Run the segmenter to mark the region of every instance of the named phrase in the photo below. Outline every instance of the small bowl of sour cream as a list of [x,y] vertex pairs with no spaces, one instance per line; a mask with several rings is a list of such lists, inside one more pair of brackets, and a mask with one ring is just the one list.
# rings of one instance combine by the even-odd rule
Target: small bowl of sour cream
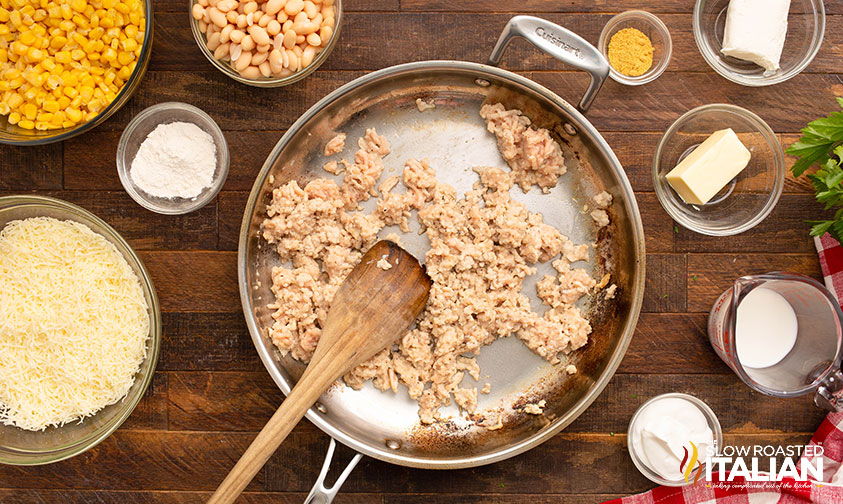
[[211,117],[199,108],[180,102],[167,102],[148,107],[131,120],[122,134],[118,144],[116,160],[119,177],[125,190],[138,204],[156,213],[170,215],[184,214],[200,209],[214,199],[226,180],[229,168],[229,152],[226,140],[220,128]]
[[[630,421],[628,431],[628,448],[633,462],[641,473],[655,483],[665,486],[680,486],[693,483],[698,470],[702,471],[700,478],[704,477],[706,457],[722,445],[723,437],[721,426],[715,414],[707,404],[693,396],[681,393],[668,393],[651,398],[638,408]],[[692,466],[688,472],[688,464]]]

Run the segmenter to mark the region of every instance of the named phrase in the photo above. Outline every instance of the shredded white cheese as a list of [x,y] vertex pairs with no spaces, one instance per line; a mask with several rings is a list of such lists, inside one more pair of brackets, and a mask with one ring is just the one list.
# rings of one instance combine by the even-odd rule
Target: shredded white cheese
[[150,322],[148,308],[138,277],[115,246],[83,224],[43,217],[9,222],[0,233],[0,422],[28,430],[42,430],[91,416],[106,406],[118,402],[126,396],[145,357]]

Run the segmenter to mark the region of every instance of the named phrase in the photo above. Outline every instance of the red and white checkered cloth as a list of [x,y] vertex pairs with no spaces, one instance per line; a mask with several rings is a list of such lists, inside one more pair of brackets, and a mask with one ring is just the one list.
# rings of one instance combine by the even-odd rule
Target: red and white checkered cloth
[[[731,482],[717,479],[713,482],[701,481],[696,485],[687,485],[683,487],[658,487],[645,493],[608,501],[604,504],[801,504],[806,503],[829,504],[843,504],[843,413],[829,413],[812,438],[810,444],[823,446],[823,482],[798,482],[788,478],[775,483],[745,485],[743,478],[737,477]],[[839,301],[843,293],[843,247],[827,234],[820,238],[814,238],[826,286]]]

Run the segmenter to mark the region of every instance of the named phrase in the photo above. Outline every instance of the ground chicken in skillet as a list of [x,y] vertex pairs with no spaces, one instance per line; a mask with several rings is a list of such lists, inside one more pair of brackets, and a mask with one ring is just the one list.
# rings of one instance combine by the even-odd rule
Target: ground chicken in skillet
[[[530,349],[552,363],[586,344],[592,328],[574,303],[598,285],[583,269],[571,268],[571,262],[588,259],[588,245],[576,245],[508,194],[514,183],[526,191],[534,184],[547,191],[566,170],[561,150],[546,130],[531,128],[529,119],[498,104],[485,106],[480,110],[512,171],[491,167],[474,168],[480,180],[460,199],[453,188],[436,180],[434,166],[414,159],[407,160],[401,177],[390,176],[377,186],[383,170],[382,158],[389,153],[389,142],[370,128],[359,141],[353,163],[347,162],[341,186],[328,179],[314,179],[303,188],[294,180],[274,190],[263,226],[263,236],[291,266],[273,267],[274,321],[270,337],[280,351],[306,363],[312,357],[332,299],[339,286],[386,225],[397,225],[407,233],[412,209],[432,245],[425,255],[426,270],[433,281],[429,301],[416,326],[401,338],[395,348],[381,352],[343,377],[347,385],[359,390],[368,379],[379,389],[397,391],[400,382],[418,402],[421,422],[432,423],[439,417],[439,408],[452,402],[471,414],[477,406],[477,387],[462,385],[465,374],[479,382],[481,372],[474,357],[482,347],[510,334],[519,337]],[[537,296],[550,308],[542,316],[531,310],[528,297],[521,292],[524,279],[535,272],[534,264],[552,260],[558,276],[545,276],[537,285]],[[376,208],[370,215],[359,210],[359,203],[377,197]],[[598,206],[607,206],[611,200],[600,194]],[[325,152],[336,153],[337,137]],[[392,192],[400,182],[407,188],[405,192]],[[480,392],[488,393],[488,383]]]

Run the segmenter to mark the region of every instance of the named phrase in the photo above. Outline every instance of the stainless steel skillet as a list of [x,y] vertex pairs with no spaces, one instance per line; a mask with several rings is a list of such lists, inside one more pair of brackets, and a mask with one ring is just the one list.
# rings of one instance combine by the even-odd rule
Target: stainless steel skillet
[[[594,243],[589,268],[597,279],[607,272],[618,286],[616,298],[602,302],[599,295],[581,306],[594,327],[589,344],[570,356],[579,373],[569,375],[530,352],[517,338],[504,338],[483,349],[478,358],[484,378],[476,387],[491,383],[491,394],[480,396],[477,416],[502,420],[503,429],[491,431],[464,417],[452,406],[441,411],[452,418],[428,426],[419,424],[416,405],[402,389],[398,394],[377,391],[370,385],[360,391],[334,386],[306,416],[328,435],[362,454],[405,466],[439,469],[471,467],[506,459],[540,444],[568,425],[592,403],[609,381],[627,349],[640,311],[644,286],[644,236],[635,197],[622,168],[612,150],[584,115],[608,74],[608,63],[592,45],[564,28],[535,17],[517,16],[510,20],[492,52],[488,65],[454,61],[429,61],[400,65],[377,71],[347,83],[318,102],[290,127],[271,153],[258,176],[246,206],[239,243],[238,268],[241,298],[247,324],[260,357],[280,389],[287,394],[305,367],[300,363],[280,356],[267,336],[273,320],[267,306],[272,300],[270,269],[280,263],[272,248],[258,237],[272,189],[295,179],[302,185],[312,178],[330,176],[322,170],[324,144],[338,132],[347,132],[350,142],[342,156],[350,160],[358,137],[370,126],[388,138],[393,149],[385,159],[385,176],[399,174],[407,158],[429,159],[439,179],[464,192],[477,180],[470,168],[483,165],[506,166],[478,111],[484,102],[497,102],[523,111],[537,126],[547,128],[562,146],[569,169],[549,195],[535,189],[524,195],[517,187],[512,194],[577,243]],[[522,37],[557,59],[591,73],[591,84],[576,109],[548,89],[518,75],[494,66],[513,37]],[[609,227],[598,230],[590,217],[591,197],[605,189],[613,195]],[[402,237],[403,246],[421,259],[428,245],[425,235],[410,233]],[[324,489],[321,477],[310,498],[330,501],[359,457],[355,457],[333,489]],[[551,270],[545,264],[523,288],[537,310],[541,308],[535,296],[535,281]],[[548,403],[543,416],[524,414],[524,405],[544,399]],[[435,109],[419,112],[415,99],[434,100]],[[333,451],[333,440],[323,476]]]

